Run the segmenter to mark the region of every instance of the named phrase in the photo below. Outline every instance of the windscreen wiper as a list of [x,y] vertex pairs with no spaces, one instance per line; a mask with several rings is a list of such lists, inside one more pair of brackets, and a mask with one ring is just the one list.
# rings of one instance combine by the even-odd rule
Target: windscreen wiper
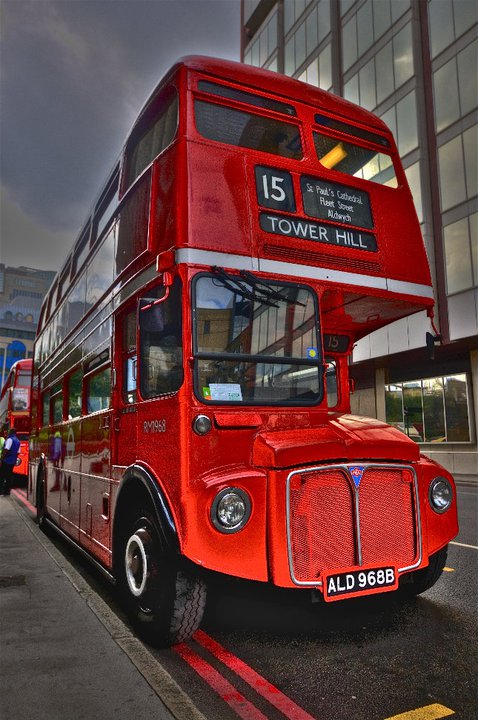
[[305,303],[289,298],[275,290],[263,280],[257,278],[251,273],[245,270],[241,270],[240,275],[251,285],[258,291],[260,292],[268,298],[278,300],[290,304],[299,305],[306,307]]
[[[222,268],[214,265],[211,270],[216,274],[223,285],[225,287],[232,292],[252,302],[258,301],[266,305],[277,308],[280,307],[270,299],[270,295],[259,288],[257,288],[255,284],[250,283],[254,289],[253,291],[249,290],[237,277],[229,274]],[[266,297],[258,296],[254,291],[258,291]]]

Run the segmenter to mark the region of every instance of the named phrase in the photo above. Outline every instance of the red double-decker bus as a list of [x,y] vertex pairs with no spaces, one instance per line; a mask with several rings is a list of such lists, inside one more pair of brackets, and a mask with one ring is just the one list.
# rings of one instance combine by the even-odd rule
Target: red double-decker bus
[[11,427],[15,427],[20,443],[20,449],[14,471],[17,475],[26,477],[28,473],[29,455],[29,435],[31,427],[30,414],[30,401],[32,366],[33,359],[24,359],[13,363],[0,394],[0,431],[5,435]]
[[456,490],[450,473],[420,454],[419,447],[398,430],[379,421],[350,415],[349,360],[355,340],[397,319],[433,307],[432,281],[412,199],[391,132],[377,117],[333,95],[281,75],[217,59],[190,56],[177,63],[155,89],[128,136],[120,158],[44,303],[35,347],[29,491],[41,524],[49,523],[82,548],[118,584],[132,616],[164,645],[190,636],[201,622],[208,580],[213,572],[301,590],[331,601],[384,592],[420,593],[435,583],[444,566],[447,544],[457,533]]

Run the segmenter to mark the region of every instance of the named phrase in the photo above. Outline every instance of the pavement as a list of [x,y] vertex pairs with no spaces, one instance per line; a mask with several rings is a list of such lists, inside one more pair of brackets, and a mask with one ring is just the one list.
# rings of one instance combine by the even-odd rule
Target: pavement
[[[70,717],[76,720],[131,720],[135,718],[153,718],[157,720],[206,720],[202,714],[148,649],[96,593],[48,538],[42,533],[19,501],[22,491],[14,489],[11,497],[0,497],[0,720],[63,720]],[[459,484],[469,484],[477,488],[476,476],[461,477]]]
[[157,720],[196,720],[203,717],[149,651],[94,592],[35,524],[13,496],[13,489],[11,497],[0,496],[0,717],[4,720],[61,720],[72,717],[76,720],[130,720],[134,718],[153,718]]

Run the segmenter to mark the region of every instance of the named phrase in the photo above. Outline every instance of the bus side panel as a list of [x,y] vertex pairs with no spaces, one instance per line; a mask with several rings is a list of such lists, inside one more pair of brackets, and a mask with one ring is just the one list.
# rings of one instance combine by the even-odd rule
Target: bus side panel
[[250,209],[248,199],[245,160],[242,154],[230,149],[215,148],[211,153],[211,147],[205,144],[189,141],[188,146],[188,192],[191,199],[188,206],[189,218],[189,231],[188,246],[250,256],[253,252],[251,236]]
[[160,479],[162,487],[174,517],[174,521],[181,539],[181,517],[178,513],[181,506],[181,488],[186,472],[181,450],[183,446],[180,439],[180,424],[181,407],[176,394],[138,403],[137,424],[136,457],[141,464],[153,469],[153,475]]
[[[268,576],[266,536],[267,516],[267,479],[263,471],[250,467],[250,450],[256,428],[221,427],[215,421],[210,432],[204,436],[198,436],[191,429],[194,416],[200,412],[213,416],[209,409],[189,408],[189,420],[185,424],[185,443],[188,447],[189,463],[189,491],[183,498],[182,508],[184,533],[182,543],[183,552],[190,559],[207,568],[235,576],[267,582]],[[212,519],[214,501],[218,493],[228,487],[238,487],[248,494],[251,504],[251,515],[246,525],[240,532],[229,534],[221,532],[214,525]]]
[[81,486],[81,419],[75,419],[63,427],[62,440],[62,457],[61,461],[63,469],[61,474],[62,478],[60,489],[61,499],[61,528],[78,541],[79,537],[79,530]]
[[155,163],[152,185],[151,230],[151,249],[155,254],[166,251],[174,247],[179,238],[185,237],[187,220],[186,214],[183,207],[186,194],[186,181],[182,167],[186,165],[182,158],[185,143],[175,142],[173,146],[164,152]]
[[80,475],[65,475],[63,466],[68,435],[68,426],[63,422],[61,425],[52,426],[49,437],[46,461],[47,508],[52,517],[67,534],[78,540],[79,499]]
[[14,467],[14,473],[21,476],[26,476],[28,473],[29,451],[28,444],[28,437],[20,437],[20,447],[18,457],[20,463]]
[[106,566],[110,564],[110,552],[111,546],[109,513],[105,511],[104,501],[109,500],[111,469],[111,460],[110,445],[112,410],[106,410],[91,415],[82,420],[82,463],[80,519],[80,543]]

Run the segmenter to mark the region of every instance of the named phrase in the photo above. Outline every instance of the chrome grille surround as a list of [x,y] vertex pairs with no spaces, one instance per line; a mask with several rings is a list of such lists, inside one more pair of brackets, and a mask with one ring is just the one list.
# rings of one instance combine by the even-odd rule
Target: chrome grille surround
[[[291,579],[295,585],[305,587],[321,587],[323,584],[321,580],[299,580],[296,576],[294,570],[294,561],[292,543],[291,495],[290,488],[292,480],[296,475],[307,475],[314,472],[340,471],[344,473],[353,494],[355,541],[358,567],[362,566],[362,547],[360,535],[360,486],[356,487],[350,469],[360,466],[363,470],[362,478],[369,469],[380,470],[405,470],[411,472],[413,479],[414,533],[415,546],[417,550],[415,563],[396,569],[399,574],[416,569],[422,562],[422,533],[420,507],[417,476],[414,468],[410,465],[385,463],[370,463],[357,461],[353,463],[316,466],[303,468],[289,472],[286,483],[286,522],[288,561]],[[341,568],[329,568],[333,570]]]

